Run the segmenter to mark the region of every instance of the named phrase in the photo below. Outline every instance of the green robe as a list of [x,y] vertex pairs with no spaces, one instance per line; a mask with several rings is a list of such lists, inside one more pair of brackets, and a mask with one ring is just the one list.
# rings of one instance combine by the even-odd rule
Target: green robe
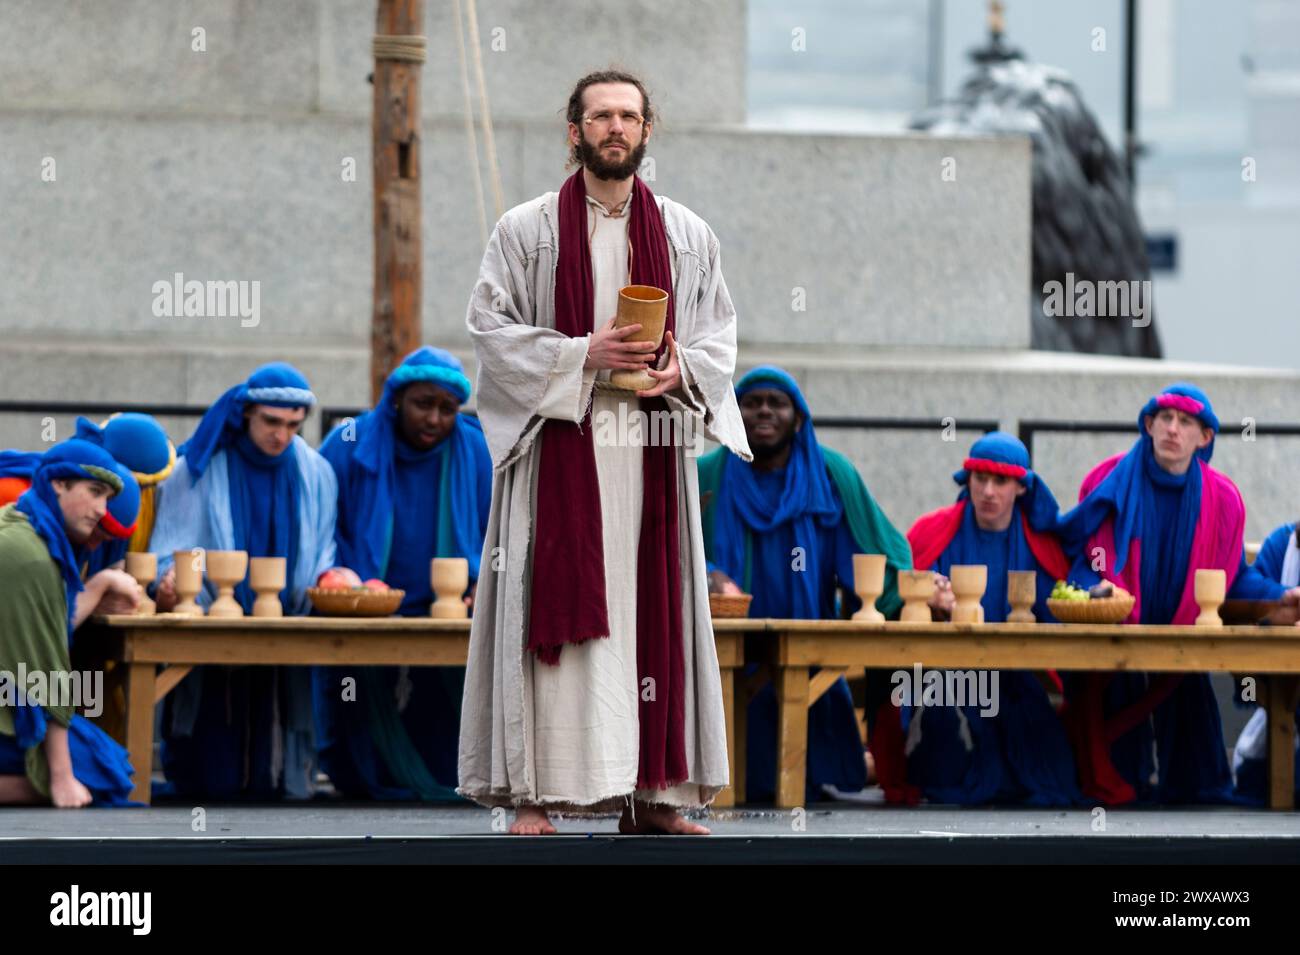
[[[903,605],[897,589],[898,571],[912,569],[911,550],[906,537],[893,526],[874,500],[853,464],[842,454],[819,444],[827,471],[841,499],[849,529],[860,553],[885,555],[887,559],[884,590],[875,607],[887,617],[894,618]],[[702,530],[706,556],[712,561],[715,505],[726,459],[730,452],[725,448],[719,448],[698,459]],[[745,570],[744,576],[748,579],[752,560],[751,535],[746,532]]]
[[[64,583],[46,545],[23,514],[13,504],[0,508],[0,670],[17,677],[20,661],[29,673],[40,670],[52,683],[57,674],[71,673],[67,628],[67,608]],[[40,793],[48,797],[48,766],[43,745],[27,750],[27,776]],[[49,719],[66,728],[75,712],[70,704],[42,706]],[[7,706],[0,706],[0,734],[16,736],[13,711]]]

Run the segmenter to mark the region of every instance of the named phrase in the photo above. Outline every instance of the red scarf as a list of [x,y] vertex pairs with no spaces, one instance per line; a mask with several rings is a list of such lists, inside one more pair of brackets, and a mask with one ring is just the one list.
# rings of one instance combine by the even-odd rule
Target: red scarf
[[[590,413],[581,426],[549,418],[541,432],[528,646],[544,663],[558,664],[562,645],[609,637],[601,511]],[[678,491],[674,446],[643,446],[643,501],[637,565],[637,651],[639,702],[639,788],[665,788],[687,780],[684,725],[685,699],[678,527]],[[595,331],[593,274],[587,227],[587,200],[582,168],[563,185],[559,195],[559,250],[555,281],[555,328],[571,338]],[[634,178],[628,234],[633,251],[632,283],[657,287],[669,292],[666,331],[675,331],[675,307],[666,231],[653,193],[639,178]],[[661,397],[639,400],[644,414],[669,410]]]

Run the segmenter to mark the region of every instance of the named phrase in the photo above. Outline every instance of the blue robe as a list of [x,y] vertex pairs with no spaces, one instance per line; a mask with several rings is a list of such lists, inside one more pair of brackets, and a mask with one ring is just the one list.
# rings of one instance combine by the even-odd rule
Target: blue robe
[[[314,712],[321,765],[338,791],[354,799],[454,801],[464,667],[317,667],[313,674]],[[455,438],[466,441],[473,473],[461,479],[473,482],[474,515],[452,515],[472,525],[462,529],[480,551],[491,502],[492,463],[482,433],[473,420],[459,418],[456,433],[427,451],[417,451],[398,439],[393,442],[393,502],[399,518],[388,523],[387,567],[372,566],[369,547],[358,546],[359,502],[374,489],[354,460],[358,441],[344,441],[341,428],[333,431],[320,451],[334,469],[339,481],[338,549],[340,562],[362,574],[377,576],[405,593],[398,615],[413,617],[428,616],[433,599],[430,577],[431,560],[439,554],[439,543],[457,535],[439,532],[440,502],[456,497],[442,484],[452,474],[447,464]],[[344,702],[341,688],[343,678],[356,680],[356,702]],[[380,418],[357,426],[395,427],[394,422]],[[477,553],[471,561],[471,582],[476,581]]]
[[[807,802],[820,799],[822,785],[832,785],[844,792],[860,791],[867,785],[863,742],[848,682],[841,677],[808,711]],[[807,616],[796,611],[794,592],[798,575],[807,571],[792,569],[792,550],[797,546],[810,547],[809,541],[797,540],[793,522],[786,522],[770,533],[752,535],[752,580],[737,582],[753,596],[749,616],[793,619]],[[774,687],[768,682],[750,701],[747,712],[746,797],[749,802],[770,802],[775,796],[777,711]],[[818,550],[821,578],[818,583],[819,619],[837,619],[837,587],[847,587],[852,611],[857,609],[861,601],[852,593],[854,541],[844,516],[831,528],[818,524],[812,546]],[[785,488],[785,470],[753,473],[759,488],[769,502],[775,502]],[[836,502],[841,502],[833,481],[830,488]]]
[[[998,714],[982,717],[979,705],[924,707],[918,723],[914,722],[918,711],[904,705],[902,718],[908,734],[908,781],[920,787],[932,802],[974,805],[997,801],[1043,806],[1074,806],[1084,801],[1076,782],[1073,754],[1064,729],[1040,681],[1029,671],[1001,670],[998,676]],[[1045,604],[1054,584],[1053,575],[1039,564],[1025,539],[1019,504],[1015,505],[1010,526],[1002,531],[980,530],[972,506],[966,506],[958,532],[930,568],[949,577],[953,565],[980,564],[987,566],[987,585],[981,601],[987,623],[1003,623],[1010,613],[1007,584],[1009,570],[1037,571],[1037,598],[1033,611],[1038,621],[1053,621]]]
[[[289,565],[281,602],[287,615],[307,615],[312,608],[306,592],[323,571],[335,565],[334,523],[337,510],[337,484],[331,467],[298,436],[280,469],[259,460],[260,453],[239,438],[212,454],[196,482],[183,456],[172,474],[160,487],[157,517],[150,549],[158,555],[160,577],[173,565],[173,551],[198,547],[210,550],[247,550],[251,556],[285,556]],[[163,763],[169,786],[182,796],[212,798],[310,798],[316,764],[309,667],[238,667],[197,666],[163,702]],[[248,612],[253,596],[244,583],[235,592]],[[208,582],[198,601],[206,608],[216,595]]]

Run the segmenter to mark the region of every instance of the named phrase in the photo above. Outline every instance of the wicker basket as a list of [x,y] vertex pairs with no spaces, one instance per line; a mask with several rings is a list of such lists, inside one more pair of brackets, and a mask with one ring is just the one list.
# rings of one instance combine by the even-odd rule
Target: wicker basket
[[1082,601],[1047,599],[1048,610],[1062,623],[1101,624],[1118,624],[1127,618],[1132,611],[1136,601],[1135,596],[1121,590],[1112,597]]
[[709,596],[711,616],[719,618],[742,618],[747,617],[750,604],[753,598],[751,594],[727,594],[711,593]]
[[405,590],[376,591],[352,589],[309,588],[307,593],[313,605],[319,613],[325,616],[383,617],[393,615],[399,607],[405,595]]

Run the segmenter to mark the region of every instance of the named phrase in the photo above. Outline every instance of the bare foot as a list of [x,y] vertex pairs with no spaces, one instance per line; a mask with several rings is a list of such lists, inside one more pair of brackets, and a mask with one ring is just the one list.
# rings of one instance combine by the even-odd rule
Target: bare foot
[[547,813],[538,806],[519,806],[516,812],[516,818],[510,829],[510,834],[521,835],[536,835],[555,834],[556,830],[549,820]]
[[60,777],[51,777],[50,784],[51,801],[56,808],[79,808],[89,805],[93,800],[93,796],[85,786],[72,775]]
[[636,802],[636,820],[634,824],[632,808],[625,808],[619,824],[619,833],[631,835],[661,834],[672,835],[708,835],[711,831],[703,826],[690,822],[670,807],[662,806],[653,806],[640,802]]

